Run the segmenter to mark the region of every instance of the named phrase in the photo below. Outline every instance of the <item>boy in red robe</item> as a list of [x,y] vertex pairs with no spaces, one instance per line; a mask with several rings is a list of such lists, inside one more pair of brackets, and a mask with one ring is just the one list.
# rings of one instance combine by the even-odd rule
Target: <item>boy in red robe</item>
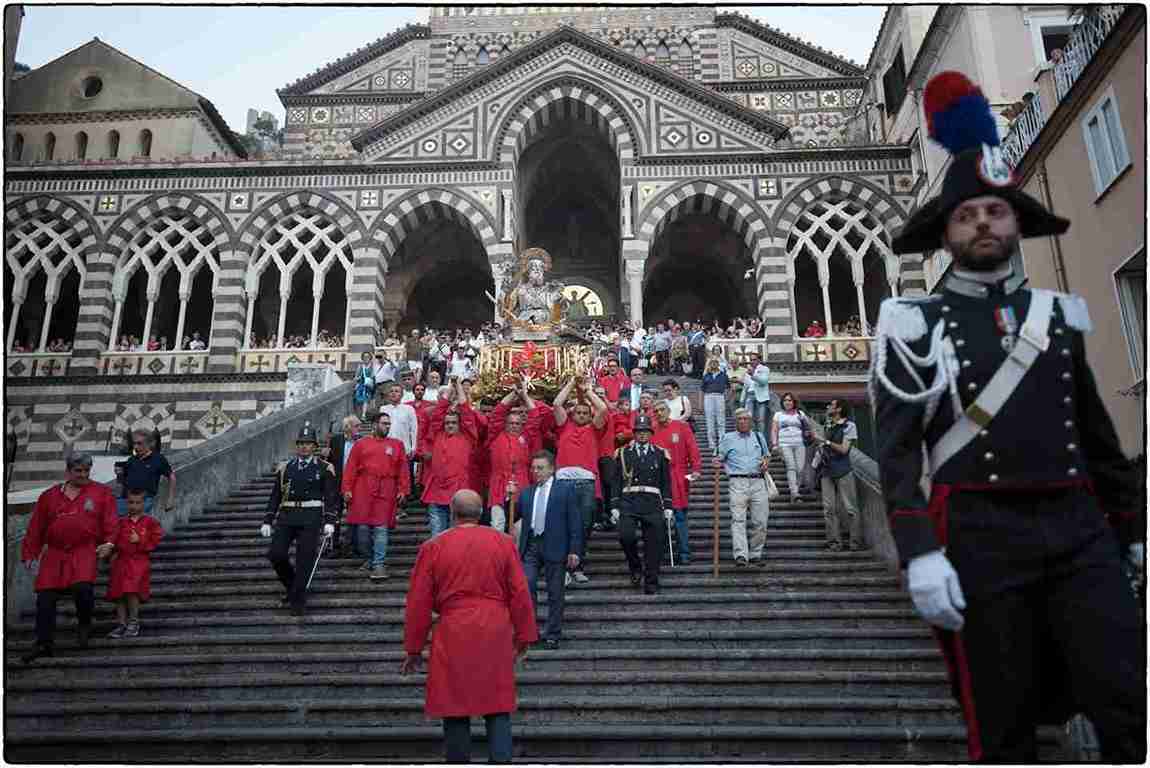
[[512,754],[510,713],[517,709],[514,663],[539,636],[526,580],[515,539],[478,524],[483,502],[474,491],[462,490],[450,499],[453,527],[420,546],[411,577],[405,609],[404,646],[407,654],[400,671],[405,675],[419,670],[423,662],[421,654],[431,628],[433,611],[440,615],[432,639],[426,686],[425,713],[428,718],[443,718],[447,763],[469,762],[471,749],[470,717],[483,716],[485,721],[490,763],[510,763]]
[[689,530],[687,520],[690,484],[701,470],[701,457],[693,430],[684,422],[670,418],[670,410],[665,400],[655,406],[656,417],[655,430],[650,443],[665,450],[671,461],[671,484],[677,543],[677,564],[686,564],[690,562]]
[[346,522],[352,526],[355,552],[365,558],[364,569],[371,569],[370,578],[376,580],[388,579],[389,575],[386,564],[389,532],[396,527],[398,505],[410,491],[410,480],[405,447],[402,441],[388,436],[391,424],[390,416],[381,410],[376,421],[374,435],[355,442],[343,473],[341,492],[348,507]]
[[164,533],[162,526],[156,519],[144,513],[146,493],[143,489],[129,489],[126,494],[127,516],[119,520],[118,528],[113,542],[115,546],[106,598],[116,603],[117,626],[106,636],[110,639],[134,638],[139,636],[139,606],[150,599],[150,554],[158,545]]
[[454,493],[471,485],[470,473],[473,453],[478,442],[478,426],[474,411],[456,382],[451,383],[451,400],[440,399],[430,415],[423,457],[425,461],[423,503],[427,504],[428,524],[433,538],[447,529],[450,523],[448,505]]
[[23,541],[21,558],[26,568],[36,575],[37,605],[35,627],[36,641],[31,651],[22,657],[23,663],[30,663],[40,656],[52,656],[56,621],[56,602],[64,594],[71,594],[75,600],[78,623],[78,646],[87,647],[94,604],[93,584],[97,574],[97,559],[111,554],[118,523],[115,498],[108,486],[90,481],[92,458],[86,454],[74,454],[66,460],[66,481],[43,492],[37,500]]

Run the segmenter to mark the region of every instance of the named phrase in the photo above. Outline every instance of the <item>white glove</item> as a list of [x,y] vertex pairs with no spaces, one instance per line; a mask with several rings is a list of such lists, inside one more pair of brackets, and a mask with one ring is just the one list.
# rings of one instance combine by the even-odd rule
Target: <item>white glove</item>
[[908,586],[917,613],[930,624],[956,632],[962,628],[964,621],[961,611],[965,609],[966,605],[957,574],[941,549],[911,559],[908,566]]
[[673,520],[674,514],[673,509],[664,509],[664,515],[665,519],[669,522]]
[[620,512],[616,509],[612,509],[611,512],[611,517],[610,517],[612,525],[617,525],[620,517]]
[[35,559],[34,560],[30,560],[25,563],[25,566],[31,575],[34,576],[38,575],[39,567],[39,561]]
[[265,538],[272,536],[272,527],[268,524],[262,524],[260,530],[260,535]]
[[330,536],[334,534],[334,525],[329,523],[323,526],[323,532],[325,536]]

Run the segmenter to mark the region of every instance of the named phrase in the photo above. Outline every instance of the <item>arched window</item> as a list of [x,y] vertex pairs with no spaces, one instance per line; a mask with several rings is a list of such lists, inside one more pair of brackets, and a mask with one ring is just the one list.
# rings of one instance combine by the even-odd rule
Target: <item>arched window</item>
[[693,49],[687,39],[681,41],[677,54],[677,69],[680,74],[685,77],[693,77],[694,73],[694,60]]
[[467,74],[468,66],[468,60],[467,55],[462,47],[457,49],[454,57],[453,68],[453,75],[455,79],[459,79],[463,77]]
[[24,135],[18,132],[14,134],[11,156],[11,159],[15,161],[21,160],[22,158],[24,147]]
[[120,139],[120,133],[116,130],[111,130],[108,134],[108,142],[107,157],[114,159],[118,158]]
[[818,320],[830,336],[870,335],[882,299],[897,292],[898,260],[890,248],[890,238],[885,228],[856,200],[840,195],[817,200],[801,213],[788,236],[787,247],[795,311],[796,335],[801,335],[813,320]]
[[645,60],[647,56],[646,49],[644,45],[641,41],[636,41],[633,50],[633,55],[641,60]]
[[86,132],[81,131],[76,134],[75,144],[76,142],[75,153],[76,159],[81,160],[86,159],[88,144],[88,136]]
[[151,156],[152,144],[152,132],[148,129],[142,129],[139,135],[139,156],[147,158]]
[[115,303],[110,344],[112,350],[121,336],[136,336],[144,346],[154,337],[163,349],[183,349],[182,339],[197,335],[206,342],[210,338],[214,295],[218,286],[219,266],[215,240],[208,226],[184,212],[169,212],[153,219],[133,238],[121,256],[113,274],[112,290]]
[[45,139],[45,160],[50,161],[54,160],[56,144],[56,138],[53,132],[47,132]]
[[478,65],[483,66],[487,65],[490,61],[490,56],[486,47],[481,47],[477,55],[477,59],[476,60]]
[[41,211],[7,229],[5,244],[5,264],[10,279],[9,315],[7,347],[10,351],[17,347],[30,351],[44,351],[51,340],[62,339],[70,343],[74,337],[79,305],[79,288],[86,274],[83,252],[83,238],[73,225],[51,212]]
[[261,239],[246,274],[245,285],[248,298],[247,324],[244,338],[250,341],[254,331],[257,338],[273,340],[276,347],[282,348],[293,338],[312,348],[320,346],[320,335],[338,338],[341,346],[346,337],[348,297],[351,290],[353,254],[346,236],[335,222],[325,214],[311,209],[302,209],[287,215],[275,224]]
[[665,41],[660,40],[656,48],[655,55],[656,63],[666,67],[670,65],[671,61],[671,53]]

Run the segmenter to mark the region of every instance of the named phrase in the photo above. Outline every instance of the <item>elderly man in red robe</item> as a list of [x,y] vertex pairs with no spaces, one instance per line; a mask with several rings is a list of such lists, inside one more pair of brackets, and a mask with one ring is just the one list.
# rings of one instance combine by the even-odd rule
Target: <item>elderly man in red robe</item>
[[669,406],[666,401],[659,401],[655,408],[656,417],[655,428],[651,443],[666,450],[671,462],[672,506],[674,510],[677,545],[677,564],[686,564],[690,563],[689,529],[687,519],[690,483],[694,481],[702,467],[700,454],[693,430],[683,421],[671,419]]
[[400,671],[405,675],[419,670],[434,611],[440,615],[432,637],[426,688],[425,715],[444,720],[446,763],[470,762],[471,747],[470,717],[484,716],[490,763],[510,763],[512,754],[510,715],[517,707],[514,667],[516,656],[523,656],[530,644],[538,640],[538,629],[515,539],[478,524],[484,505],[476,492],[462,489],[450,500],[453,528],[421,545],[412,572],[405,610],[404,646],[407,654]]
[[347,523],[352,526],[355,551],[365,557],[364,569],[370,569],[370,578],[376,581],[389,578],[386,562],[389,532],[396,527],[398,505],[410,491],[410,479],[404,442],[389,436],[391,420],[387,412],[381,411],[378,415],[373,435],[355,443],[343,472],[342,491],[345,502],[348,506]]
[[34,646],[21,660],[27,664],[40,657],[53,655],[57,600],[69,593],[75,601],[78,624],[78,647],[85,648],[89,640],[95,598],[93,587],[97,574],[97,560],[111,554],[118,525],[116,499],[107,486],[90,481],[91,455],[79,453],[66,458],[66,482],[49,488],[40,495],[33,510],[22,545],[21,559],[29,571],[36,574],[35,589],[37,596]]
[[427,437],[423,457],[425,461],[423,503],[427,504],[428,524],[433,538],[447,529],[450,523],[448,504],[455,493],[472,485],[471,471],[474,451],[479,442],[478,424],[474,410],[463,394],[457,382],[452,382],[450,400],[440,399],[428,419]]
[[519,491],[530,484],[529,470],[531,461],[528,440],[524,432],[526,414],[523,409],[513,407],[520,397],[520,391],[513,391],[503,398],[488,416],[489,438],[487,445],[489,472],[488,485],[488,500],[491,516],[491,526],[497,530],[508,532],[508,500],[516,498]]

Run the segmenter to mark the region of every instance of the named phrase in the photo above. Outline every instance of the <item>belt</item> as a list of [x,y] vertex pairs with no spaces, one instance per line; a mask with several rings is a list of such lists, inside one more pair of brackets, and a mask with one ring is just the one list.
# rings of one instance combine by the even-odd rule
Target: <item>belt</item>
[[628,486],[622,489],[622,493],[647,493],[656,494],[661,496],[661,491],[659,488],[651,486],[644,486],[636,485],[634,486]]
[[728,476],[729,478],[734,479],[760,479],[764,476],[756,474],[733,474]]
[[304,501],[292,501],[284,502],[280,505],[285,508],[306,508],[323,507],[324,503],[322,500],[306,500]]

